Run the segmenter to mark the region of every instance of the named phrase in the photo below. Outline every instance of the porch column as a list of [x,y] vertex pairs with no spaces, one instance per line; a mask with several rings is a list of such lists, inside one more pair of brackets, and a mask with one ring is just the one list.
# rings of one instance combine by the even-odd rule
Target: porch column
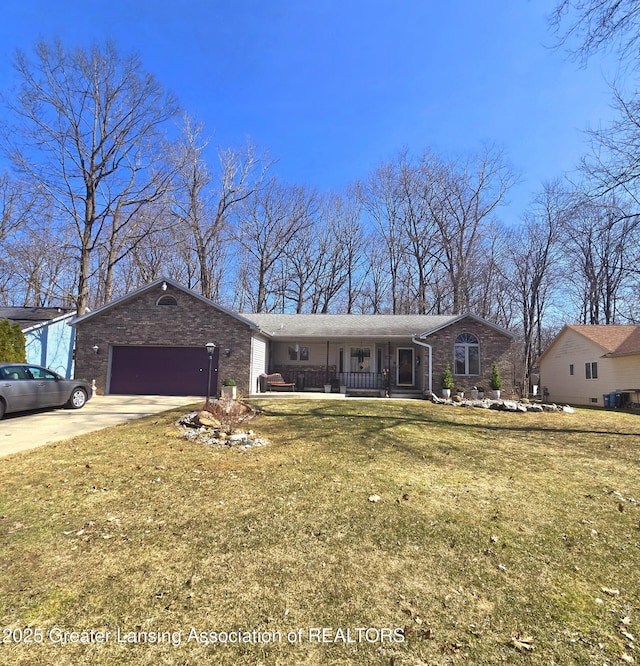
[[326,346],[326,365],[325,380],[325,384],[329,384],[329,347],[330,343],[327,339]]

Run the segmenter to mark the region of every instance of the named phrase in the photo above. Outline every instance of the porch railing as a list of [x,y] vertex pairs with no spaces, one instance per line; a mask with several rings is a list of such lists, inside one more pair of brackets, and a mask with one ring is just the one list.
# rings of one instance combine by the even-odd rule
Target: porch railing
[[383,388],[383,377],[382,373],[364,372],[354,372],[352,373],[338,373],[338,378],[341,385],[345,385],[349,388],[354,389],[365,389],[378,390]]
[[[341,385],[354,389],[377,390],[383,388],[383,377],[382,373],[364,372],[357,372],[341,373],[329,372],[328,381],[332,386],[334,390],[338,390]],[[324,370],[303,370],[297,371],[291,369],[280,371],[286,382],[296,382],[296,390],[315,389],[322,390],[327,380],[327,372]]]

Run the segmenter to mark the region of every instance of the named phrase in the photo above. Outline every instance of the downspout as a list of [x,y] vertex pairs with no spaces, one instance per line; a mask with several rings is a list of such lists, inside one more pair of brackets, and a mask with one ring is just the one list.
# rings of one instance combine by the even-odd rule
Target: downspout
[[428,344],[417,339],[414,335],[412,338],[412,342],[417,345],[428,348],[429,355],[428,353],[429,362],[428,388],[431,395],[433,393],[432,388],[432,346]]

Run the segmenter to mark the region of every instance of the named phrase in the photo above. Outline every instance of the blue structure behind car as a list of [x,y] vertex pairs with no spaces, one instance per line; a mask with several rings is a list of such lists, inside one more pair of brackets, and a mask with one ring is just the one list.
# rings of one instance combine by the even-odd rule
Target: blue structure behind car
[[6,413],[65,406],[74,409],[82,408],[92,395],[91,385],[80,380],[66,379],[45,367],[21,363],[0,363],[0,419]]

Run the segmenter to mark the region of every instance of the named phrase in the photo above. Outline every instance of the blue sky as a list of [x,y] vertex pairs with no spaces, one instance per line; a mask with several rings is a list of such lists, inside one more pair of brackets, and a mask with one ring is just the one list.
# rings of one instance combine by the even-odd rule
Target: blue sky
[[138,51],[145,68],[177,96],[186,111],[204,123],[214,145],[242,146],[247,136],[278,161],[276,171],[285,180],[317,187],[321,191],[341,189],[350,182],[363,178],[381,161],[391,159],[404,147],[417,156],[429,147],[446,156],[465,155],[480,150],[484,141],[499,146],[522,180],[512,193],[510,205],[500,213],[504,220],[515,223],[541,183],[573,169],[586,148],[584,130],[606,124],[612,117],[608,84],[615,72],[603,58],[592,60],[585,70],[548,47],[554,42],[545,20],[555,3],[550,0],[312,0],[171,0],[4,0],[0,33],[0,88],[6,92],[13,79],[11,60],[16,49],[30,50],[38,39],[60,38],[66,46],[86,46],[111,37],[123,53]]

